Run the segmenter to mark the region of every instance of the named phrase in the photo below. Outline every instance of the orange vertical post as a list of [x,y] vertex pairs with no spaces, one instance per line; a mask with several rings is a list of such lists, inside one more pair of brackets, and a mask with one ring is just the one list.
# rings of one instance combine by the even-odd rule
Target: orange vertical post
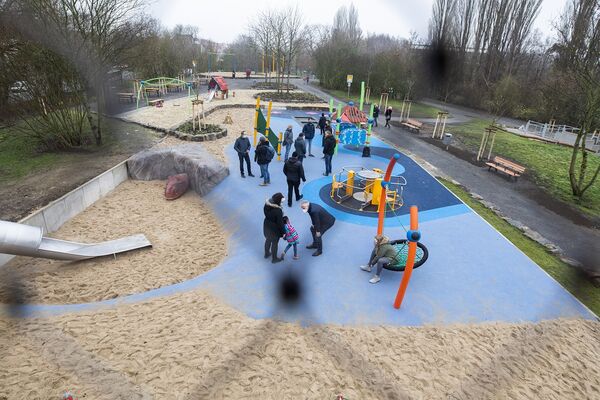
[[[409,241],[408,255],[406,265],[400,285],[394,302],[394,308],[399,309],[403,300],[413,269],[416,255],[417,241]],[[410,208],[410,231],[418,231],[418,209],[415,205]]]
[[[385,183],[382,184],[382,188],[380,196],[380,204],[386,204],[387,190],[387,182],[389,182],[394,167],[397,161],[400,156],[396,153],[390,160],[383,179]],[[378,222],[377,235],[383,235],[383,230],[386,207],[379,207],[378,214]]]

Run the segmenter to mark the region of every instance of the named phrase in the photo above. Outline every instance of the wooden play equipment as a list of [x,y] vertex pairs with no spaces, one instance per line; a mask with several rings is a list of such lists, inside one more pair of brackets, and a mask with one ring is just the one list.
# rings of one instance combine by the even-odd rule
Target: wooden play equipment
[[379,104],[380,108],[384,110],[387,109],[388,105],[389,95],[387,92],[382,92],[380,96],[380,99]]
[[214,76],[209,80],[208,87],[209,91],[215,91],[220,93],[220,97],[215,94],[215,98],[223,100],[228,98],[229,90],[227,84],[222,76]]
[[514,178],[516,182],[517,178],[524,173],[526,169],[522,166],[511,161],[498,156],[495,156],[491,161],[485,162],[488,167],[488,171],[494,170],[496,171],[500,171]]
[[[194,99],[191,101],[192,107],[192,130],[195,131],[196,129],[196,121],[198,121],[198,128],[201,129],[205,126],[204,121],[205,117],[204,110],[204,101],[201,99]],[[199,117],[201,112],[202,118]]]
[[[139,108],[140,100],[145,100],[147,105],[154,105],[159,107],[163,105],[164,100],[159,97],[162,95],[166,95],[170,87],[173,91],[175,87],[179,87],[178,91],[183,91],[186,87],[188,91],[188,98],[192,98],[192,89],[193,83],[176,78],[163,77],[159,77],[146,80],[142,80],[134,83],[134,88],[137,94],[136,101],[136,108]],[[151,101],[149,98],[154,95],[158,98]]]
[[227,112],[227,114],[223,122],[223,124],[233,124],[233,121],[231,116],[229,112]]
[[441,111],[437,113],[437,115],[436,122],[434,128],[432,136],[432,138],[437,139],[442,139],[444,134],[446,124],[448,116],[448,112]]
[[488,154],[486,159],[489,160],[493,149],[495,138],[498,128],[494,125],[490,125],[485,129],[477,156],[477,161],[480,161],[484,156],[485,151],[488,150]]

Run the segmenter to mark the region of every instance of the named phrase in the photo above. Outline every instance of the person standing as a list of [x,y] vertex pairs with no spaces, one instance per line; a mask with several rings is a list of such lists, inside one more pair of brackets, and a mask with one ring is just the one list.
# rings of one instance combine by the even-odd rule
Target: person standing
[[300,133],[294,144],[296,154],[301,164],[306,156],[306,143],[304,139],[304,134]]
[[326,118],[324,113],[322,113],[320,118],[319,119],[318,124],[320,131],[321,135],[324,135],[325,133],[325,128],[327,124],[327,118]]
[[324,142],[324,146],[323,151],[325,162],[325,171],[324,176],[327,176],[332,173],[332,158],[334,154],[337,143],[335,138],[330,131],[326,131]]
[[283,260],[282,258],[278,257],[278,247],[279,239],[285,236],[285,224],[283,220],[283,212],[281,204],[285,199],[282,193],[275,193],[271,198],[266,200],[263,210],[264,212],[263,233],[265,237],[264,252],[264,258],[272,257],[272,263],[277,263]]
[[302,163],[298,159],[295,151],[290,158],[284,163],[283,171],[286,176],[288,188],[288,206],[291,207],[292,205],[292,191],[294,191],[296,197],[296,201],[300,201],[304,197],[300,194],[299,187],[302,179],[302,181],[306,182],[306,180]]
[[293,134],[291,125],[288,125],[288,126],[284,134],[283,143],[285,147],[285,152],[284,161],[287,161],[289,157],[289,153],[293,144],[294,144]]
[[373,126],[376,127],[378,126],[378,118],[380,113],[380,109],[378,105],[376,103],[373,110]]
[[322,254],[323,249],[322,238],[323,234],[333,226],[335,222],[335,217],[328,212],[322,207],[316,204],[311,203],[305,200],[301,205],[302,211],[309,214],[312,225],[310,229],[313,239],[313,243],[305,248],[310,249],[317,249],[311,256],[318,256]]
[[247,169],[249,177],[254,177],[251,170],[251,165],[249,153],[250,153],[251,145],[249,139],[245,136],[245,132],[246,131],[242,130],[239,137],[235,140],[234,149],[238,153],[240,167],[241,177],[245,179],[244,168],[244,160],[246,163]]
[[390,122],[392,114],[392,107],[390,106],[386,109],[385,114],[385,120],[386,122],[385,127],[390,128]]
[[273,150],[264,136],[261,136],[258,144],[255,150],[255,161],[259,165],[263,179],[263,183],[259,184],[261,186],[265,186],[270,184],[270,177],[268,169],[268,166],[272,159],[274,155],[274,150]]
[[312,141],[314,137],[315,133],[315,127],[313,123],[309,121],[309,122],[305,124],[302,131],[304,134],[307,143],[308,155],[310,157],[315,157],[312,153]]

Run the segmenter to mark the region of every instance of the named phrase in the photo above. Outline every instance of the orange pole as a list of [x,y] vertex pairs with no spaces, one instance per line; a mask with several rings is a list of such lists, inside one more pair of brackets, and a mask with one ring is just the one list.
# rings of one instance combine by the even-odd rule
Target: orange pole
[[[382,189],[380,199],[380,205],[378,213],[378,223],[377,234],[382,236],[383,232],[384,222],[386,208],[387,192],[386,185],[382,185]],[[389,182],[391,175],[393,169],[398,158],[399,158],[399,154],[395,154],[390,160],[385,175],[383,179],[384,182]]]
[[[408,256],[405,269],[403,275],[396,297],[394,303],[394,308],[399,309],[403,300],[413,269],[416,255],[417,241],[409,241]],[[410,230],[414,231],[418,230],[418,208],[415,206],[411,206],[410,211]]]

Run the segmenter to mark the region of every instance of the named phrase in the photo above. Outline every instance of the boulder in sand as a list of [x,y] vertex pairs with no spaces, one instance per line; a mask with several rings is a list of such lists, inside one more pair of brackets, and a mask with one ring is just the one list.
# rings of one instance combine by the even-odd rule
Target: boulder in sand
[[165,180],[174,175],[187,174],[189,179],[189,185],[201,196],[206,194],[229,174],[229,169],[222,163],[214,158],[199,144],[187,144],[173,147],[149,149],[138,153],[131,157],[127,162],[128,171],[131,178],[139,180]]

